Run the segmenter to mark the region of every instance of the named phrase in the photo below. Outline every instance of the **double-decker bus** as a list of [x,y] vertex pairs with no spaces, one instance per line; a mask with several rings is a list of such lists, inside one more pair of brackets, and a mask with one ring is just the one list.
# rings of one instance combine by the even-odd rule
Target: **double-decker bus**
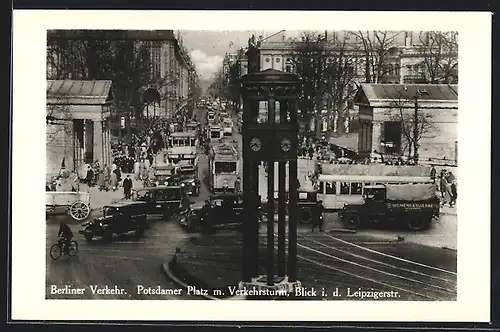
[[235,183],[240,174],[240,156],[237,148],[234,144],[228,143],[221,143],[216,145],[215,145],[210,149],[209,158],[209,189],[213,192],[228,191],[230,192],[235,190]]
[[175,163],[180,160],[187,159],[192,159],[196,157],[197,147],[198,143],[197,132],[175,132],[171,134],[168,138],[167,159],[168,157],[169,162]]

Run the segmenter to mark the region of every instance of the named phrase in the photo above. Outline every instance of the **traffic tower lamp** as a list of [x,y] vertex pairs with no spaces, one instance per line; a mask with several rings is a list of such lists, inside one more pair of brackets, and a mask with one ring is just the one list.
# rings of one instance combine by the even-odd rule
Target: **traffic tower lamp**
[[[300,287],[300,283],[297,279],[297,202],[298,198],[297,177],[298,122],[297,105],[300,81],[295,75],[271,69],[242,76],[243,120],[243,158],[245,162],[243,173],[243,197],[245,219],[243,229],[243,256],[242,260],[243,278],[239,288],[285,289],[292,293],[296,287]],[[259,166],[263,160],[268,165],[267,188],[267,203],[264,208],[267,218],[266,275],[260,275],[258,266],[259,238],[258,207],[260,203],[259,190]],[[278,162],[278,238],[277,273],[275,273],[274,218],[275,195],[274,166]],[[285,217],[287,204],[289,212],[288,237],[286,234]],[[286,183],[288,183],[289,202],[286,201],[287,192]],[[288,261],[286,257],[286,242],[288,242]],[[286,165],[289,169],[287,182],[286,175]],[[261,105],[267,105],[265,111]]]

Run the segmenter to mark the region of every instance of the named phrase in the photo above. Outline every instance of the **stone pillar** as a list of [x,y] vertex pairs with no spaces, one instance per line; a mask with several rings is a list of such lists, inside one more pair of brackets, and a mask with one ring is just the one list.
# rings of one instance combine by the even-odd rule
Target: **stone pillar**
[[94,128],[93,132],[94,136],[93,141],[93,152],[94,150],[93,163],[95,160],[104,161],[104,156],[105,156],[103,148],[103,141],[102,121],[97,120],[95,121],[94,122]]
[[102,123],[104,124],[103,133],[103,138],[104,136],[103,143],[103,158],[105,162],[109,165],[111,162],[111,153],[110,148],[111,150],[110,135],[110,130],[109,119],[107,119]]
[[380,152],[381,148],[380,146],[381,136],[381,127],[383,123],[382,123],[379,121],[374,121],[373,123],[372,136],[372,140],[371,151],[372,151],[376,150]]

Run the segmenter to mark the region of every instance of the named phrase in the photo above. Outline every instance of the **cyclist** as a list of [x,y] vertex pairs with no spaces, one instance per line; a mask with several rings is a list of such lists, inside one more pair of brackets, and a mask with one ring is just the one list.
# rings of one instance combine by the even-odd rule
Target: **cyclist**
[[63,250],[65,254],[69,254],[69,249],[70,243],[73,237],[73,233],[68,225],[61,221],[60,223],[60,227],[57,236],[60,237],[63,241],[64,246],[64,250]]

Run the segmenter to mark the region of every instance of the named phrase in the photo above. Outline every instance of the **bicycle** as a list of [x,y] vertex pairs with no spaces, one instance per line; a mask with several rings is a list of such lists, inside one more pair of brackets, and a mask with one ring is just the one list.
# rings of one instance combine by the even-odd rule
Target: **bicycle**
[[76,255],[78,251],[78,243],[74,240],[70,241],[67,245],[68,247],[66,252],[64,249],[65,244],[63,238],[59,238],[57,243],[53,244],[50,249],[50,257],[54,260],[56,260],[60,258],[63,254],[72,257]]

